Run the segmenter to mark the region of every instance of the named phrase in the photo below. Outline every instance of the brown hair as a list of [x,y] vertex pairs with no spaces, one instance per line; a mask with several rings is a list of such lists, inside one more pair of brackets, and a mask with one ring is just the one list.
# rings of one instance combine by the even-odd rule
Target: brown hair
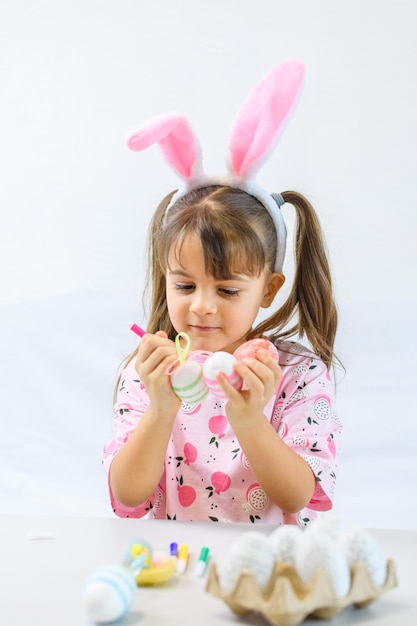
[[[207,273],[219,280],[239,271],[251,275],[259,275],[267,266],[273,273],[276,254],[277,238],[272,218],[264,207],[256,198],[241,190],[225,186],[209,186],[192,191],[178,200],[165,212],[173,194],[169,194],[158,206],[151,223],[149,233],[147,293],[150,297],[148,332],[165,331],[171,339],[175,339],[176,332],[171,323],[168,313],[165,290],[165,275],[168,264],[168,255],[174,244],[177,255],[185,238],[190,233],[197,234],[201,240],[204,253]],[[295,208],[297,219],[295,238],[295,274],[293,287],[286,301],[279,309],[250,332],[247,339],[266,335],[272,339],[286,339],[306,336],[315,354],[320,357],[329,369],[335,358],[333,349],[337,325],[337,311],[334,301],[330,269],[322,233],[318,218],[310,202],[299,193],[292,191],[282,193],[283,199]]]

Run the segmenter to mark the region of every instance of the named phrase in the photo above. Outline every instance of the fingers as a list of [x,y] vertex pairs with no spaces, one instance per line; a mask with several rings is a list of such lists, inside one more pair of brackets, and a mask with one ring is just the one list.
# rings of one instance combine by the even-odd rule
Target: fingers
[[224,375],[219,376],[218,381],[224,391],[227,395],[229,399],[235,398],[236,399],[243,394],[255,396],[261,402],[271,397],[275,390],[281,378],[282,374],[281,368],[267,350],[259,350],[257,353],[257,358],[249,357],[237,362],[234,367],[235,371],[240,375],[243,380],[243,392],[239,392],[232,386]]
[[177,358],[177,351],[174,342],[169,339],[164,331],[159,331],[154,334],[146,334],[142,339],[138,351],[136,363],[136,369],[141,377],[146,377],[148,374],[157,370],[165,371],[170,364]]
[[244,359],[236,364],[235,369],[243,379],[248,389],[259,390],[263,387],[275,389],[282,375],[281,369],[277,363],[266,350],[261,350],[257,352],[257,358],[249,357]]
[[146,334],[142,339],[139,346],[138,350],[138,354],[142,362],[148,359],[150,355],[154,353],[157,348],[164,347],[173,347],[175,348],[173,342],[167,338],[167,334],[162,331],[158,331],[157,333],[153,334]]

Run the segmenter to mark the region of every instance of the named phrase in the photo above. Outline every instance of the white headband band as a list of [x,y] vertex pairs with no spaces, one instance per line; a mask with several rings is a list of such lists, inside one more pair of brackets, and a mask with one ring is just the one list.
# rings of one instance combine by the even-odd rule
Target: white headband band
[[219,177],[215,178],[208,178],[205,180],[199,180],[194,186],[186,185],[180,188],[172,197],[167,207],[166,212],[168,212],[175,202],[194,189],[199,189],[211,186],[226,186],[244,191],[258,200],[266,209],[270,215],[274,223],[277,235],[277,249],[276,258],[274,266],[274,271],[282,273],[285,256],[287,231],[283,216],[281,212],[280,208],[285,202],[281,194],[279,193],[268,194],[265,190],[254,182],[242,183],[242,181],[235,181],[228,177]]
[[168,163],[185,182],[184,186],[174,195],[167,209],[177,200],[193,189],[197,189],[211,185],[224,185],[242,190],[258,199],[268,211],[275,224],[277,235],[277,256],[274,271],[282,272],[284,262],[286,243],[286,228],[280,209],[283,200],[280,194],[269,194],[254,180],[258,171],[274,149],[284,125],[297,100],[304,79],[304,65],[298,60],[294,59],[279,64],[262,79],[260,80],[244,102],[235,119],[230,136],[228,174],[222,178],[207,177],[202,168],[202,157],[199,143],[187,119],[183,115],[172,113],[154,118],[130,133],[128,139],[129,148],[136,151],[142,151],[155,143],[159,145]]

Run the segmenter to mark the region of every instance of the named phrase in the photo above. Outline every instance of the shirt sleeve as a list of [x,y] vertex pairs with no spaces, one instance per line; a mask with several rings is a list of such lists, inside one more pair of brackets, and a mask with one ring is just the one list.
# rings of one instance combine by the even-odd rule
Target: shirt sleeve
[[312,498],[306,508],[313,510],[322,511],[331,510],[336,482],[336,458],[342,426],[334,410],[334,387],[325,364],[313,354],[287,354],[281,352],[280,362],[284,361],[282,377],[274,409],[273,420],[277,426],[278,433],[286,444],[306,461],[314,473],[316,480],[316,487]]
[[138,376],[132,360],[121,373],[114,409],[114,421],[113,436],[105,445],[103,451],[103,465],[108,477],[108,485],[111,505],[115,514],[121,517],[132,517],[139,518],[148,514],[153,505],[152,498],[136,507],[127,507],[117,500],[112,491],[109,479],[111,464],[115,456],[126,442],[138,424],[148,405],[148,399],[143,385]]

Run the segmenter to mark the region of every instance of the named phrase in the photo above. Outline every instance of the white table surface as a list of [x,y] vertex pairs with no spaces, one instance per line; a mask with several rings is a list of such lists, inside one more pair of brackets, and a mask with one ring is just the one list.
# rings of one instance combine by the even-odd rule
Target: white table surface
[[[187,572],[163,586],[138,588],[134,604],[125,618],[116,623],[121,626],[207,625],[220,624],[231,626],[241,624],[266,626],[267,622],[262,616],[255,614],[242,618],[235,616],[223,601],[205,592],[205,577],[197,577],[194,572],[194,566],[202,545],[208,545],[215,561],[243,531],[255,529],[254,525],[243,525],[154,521],[128,519],[49,516],[18,516],[5,514],[0,517],[1,530],[0,535],[0,626],[89,626],[90,622],[84,613],[81,591],[83,580],[98,566],[108,563],[119,563],[126,547],[133,538],[147,539],[155,549],[168,549],[171,542],[187,543],[191,552]],[[305,620],[316,626],[323,625],[368,624],[372,626],[415,626],[417,622],[416,572],[413,566],[417,561],[417,531],[374,530],[373,533],[382,546],[387,557],[394,560],[400,585],[383,595],[367,608],[359,609],[348,608],[330,621]],[[49,533],[53,539],[29,539],[29,533]],[[269,526],[255,526],[268,535],[273,528]]]

